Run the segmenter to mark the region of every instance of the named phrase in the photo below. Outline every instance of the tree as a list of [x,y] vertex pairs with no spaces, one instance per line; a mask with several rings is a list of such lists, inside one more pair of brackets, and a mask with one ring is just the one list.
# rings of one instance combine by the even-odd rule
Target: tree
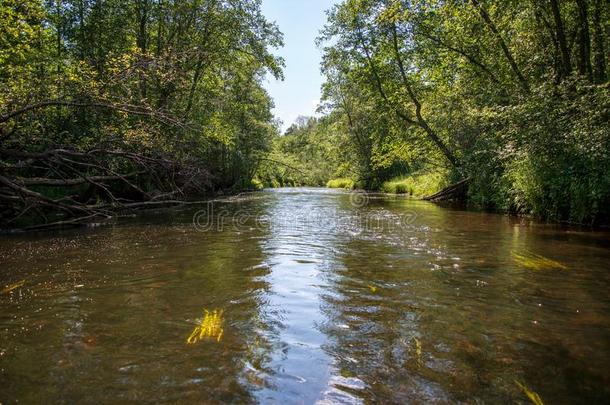
[[262,16],[259,0],[239,0],[224,2],[213,0],[104,0],[4,1],[0,7],[2,40],[0,50],[0,159],[6,169],[2,169],[3,223],[13,223],[18,218],[35,217],[37,221],[48,222],[68,216],[110,215],[112,208],[124,208],[131,204],[184,200],[198,193],[247,185],[256,169],[259,155],[269,150],[275,131],[271,112],[272,102],[261,84],[266,73],[281,78],[283,61],[272,55],[270,49],[282,45],[282,37],[276,26]]
[[[603,2],[579,0],[557,2],[473,0],[467,2],[422,0],[345,0],[333,7],[319,41],[326,44],[323,71],[327,78],[324,91],[330,117],[348,124],[341,127],[346,137],[354,146],[351,166],[358,168],[359,177],[374,177],[367,184],[381,184],[386,174],[382,168],[401,167],[403,176],[417,171],[446,173],[449,180],[467,180],[470,184],[469,201],[486,207],[534,214],[552,219],[590,220],[610,215],[600,207],[607,205],[610,194],[605,173],[609,158],[603,154],[582,155],[583,148],[604,148],[610,137],[603,117],[607,117],[608,103],[606,60],[608,37],[602,26],[608,11]],[[601,179],[595,185],[589,176]]]

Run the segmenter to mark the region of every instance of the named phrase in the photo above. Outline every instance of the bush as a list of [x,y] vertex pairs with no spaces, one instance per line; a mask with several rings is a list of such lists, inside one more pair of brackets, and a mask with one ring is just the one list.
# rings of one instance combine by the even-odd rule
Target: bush
[[470,158],[469,169],[472,179],[469,192],[469,202],[480,206],[555,221],[567,221],[579,223],[606,223],[609,217],[610,189],[610,131],[607,123],[610,112],[610,98],[606,86],[588,86],[577,81],[555,86],[538,87],[529,98],[514,106],[499,109],[481,120],[488,119],[489,123]]
[[412,194],[412,189],[409,189],[408,185],[404,183],[400,183],[400,182],[395,185],[395,193],[398,194],[406,194],[410,191],[411,191],[410,194]]
[[257,178],[253,178],[251,181],[251,188],[252,188],[256,190],[260,190],[264,188],[264,186],[262,182]]
[[354,189],[355,184],[353,180],[346,178],[339,178],[337,179],[329,180],[326,185],[329,188],[337,188],[350,189]]
[[417,197],[422,197],[436,193],[448,185],[447,174],[439,172],[431,172],[427,173],[416,173],[410,176],[397,177],[389,181],[384,182],[381,187],[382,192],[396,194],[408,194]]

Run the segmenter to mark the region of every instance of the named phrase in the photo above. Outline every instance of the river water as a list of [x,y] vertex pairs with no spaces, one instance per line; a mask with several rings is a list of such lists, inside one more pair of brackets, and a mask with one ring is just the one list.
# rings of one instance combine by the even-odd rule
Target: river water
[[1,237],[0,247],[0,403],[98,403],[139,401],[181,403],[457,403],[529,403],[528,395],[537,395],[546,403],[607,403],[610,399],[610,234],[533,223],[498,215],[444,208],[429,203],[396,197],[307,188],[270,190],[217,201],[204,207],[155,213],[96,228]]

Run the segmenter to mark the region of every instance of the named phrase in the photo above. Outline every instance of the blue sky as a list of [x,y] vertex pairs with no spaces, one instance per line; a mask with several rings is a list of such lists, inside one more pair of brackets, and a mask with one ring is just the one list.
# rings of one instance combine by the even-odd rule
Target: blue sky
[[311,116],[315,114],[315,110],[320,97],[320,87],[323,81],[320,70],[321,51],[315,46],[315,39],[326,20],[325,10],[329,9],[335,2],[334,0],[263,0],[262,9],[268,20],[276,22],[284,35],[284,47],[274,52],[284,58],[286,65],[284,71],[285,81],[277,81],[270,76],[264,85],[275,101],[274,115],[283,121],[283,130],[291,125],[299,115]]

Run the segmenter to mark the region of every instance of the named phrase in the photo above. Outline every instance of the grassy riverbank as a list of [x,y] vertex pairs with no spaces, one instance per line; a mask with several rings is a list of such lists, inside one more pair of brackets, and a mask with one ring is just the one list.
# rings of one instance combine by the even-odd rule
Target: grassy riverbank
[[[406,194],[415,197],[423,197],[431,195],[441,190],[449,184],[446,174],[435,172],[427,172],[425,173],[416,173],[406,176],[398,176],[384,182],[377,188],[371,191],[379,191],[390,194]],[[349,178],[338,178],[327,181],[326,187],[331,188],[351,189],[358,188],[363,183]]]

